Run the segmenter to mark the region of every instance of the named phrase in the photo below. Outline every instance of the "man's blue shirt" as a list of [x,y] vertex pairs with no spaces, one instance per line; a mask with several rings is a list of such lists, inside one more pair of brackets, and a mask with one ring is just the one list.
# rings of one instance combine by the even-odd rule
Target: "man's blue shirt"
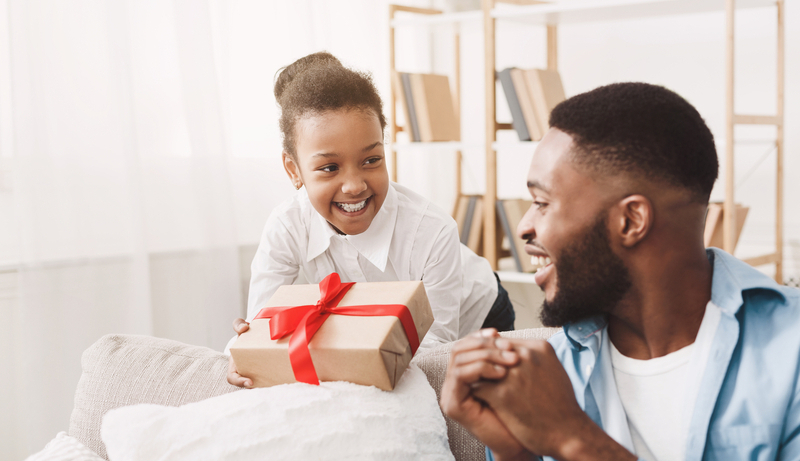
[[[733,460],[800,460],[800,310],[800,291],[780,285],[760,272],[721,250],[713,248],[706,251],[713,268],[711,301],[720,308],[722,314],[712,344],[689,425],[685,459],[694,461]],[[553,336],[550,340],[573,385],[578,403],[595,422],[619,442],[630,434],[619,434],[625,416],[614,409],[620,408],[609,356],[604,352],[603,341],[608,341],[605,317],[593,317],[564,327],[564,331]],[[487,459],[493,459],[487,449]]]

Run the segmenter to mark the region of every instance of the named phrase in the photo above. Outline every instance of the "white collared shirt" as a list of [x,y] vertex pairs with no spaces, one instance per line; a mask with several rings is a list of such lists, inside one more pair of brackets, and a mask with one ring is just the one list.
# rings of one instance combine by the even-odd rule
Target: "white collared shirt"
[[396,183],[390,183],[384,203],[366,231],[357,235],[339,235],[311,205],[305,189],[301,189],[293,198],[277,207],[267,220],[257,252],[252,263],[247,319],[251,320],[280,286],[294,283],[301,268],[309,283],[318,283],[332,272],[338,272],[343,282],[423,281],[433,312],[434,323],[419,347],[424,349],[455,340],[480,328],[497,296],[497,283],[489,263],[460,243],[455,220],[423,197]]

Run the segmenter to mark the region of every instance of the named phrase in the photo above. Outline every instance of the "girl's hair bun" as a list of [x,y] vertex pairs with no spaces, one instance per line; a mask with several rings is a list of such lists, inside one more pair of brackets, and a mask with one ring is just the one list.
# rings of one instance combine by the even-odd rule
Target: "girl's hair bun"
[[296,79],[301,74],[314,67],[343,67],[342,63],[334,56],[327,52],[323,51],[308,55],[283,68],[281,68],[275,80],[274,89],[274,95],[279,104],[281,103],[281,96],[292,81]]
[[279,71],[274,84],[274,94],[281,111],[279,124],[283,139],[284,152],[296,158],[296,140],[295,125],[305,114],[319,114],[329,111],[344,109],[366,110],[376,115],[383,131],[386,125],[381,98],[370,74],[346,68],[337,58],[327,52],[319,52],[301,58]]

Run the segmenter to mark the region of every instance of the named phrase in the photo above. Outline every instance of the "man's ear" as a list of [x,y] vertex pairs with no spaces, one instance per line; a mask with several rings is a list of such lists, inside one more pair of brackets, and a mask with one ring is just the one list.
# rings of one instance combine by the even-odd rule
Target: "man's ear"
[[283,152],[283,165],[286,172],[295,188],[299,188],[298,185],[302,185],[302,178],[300,174],[300,170],[297,164],[290,154]]
[[628,196],[621,200],[613,209],[611,219],[611,232],[616,235],[620,243],[623,247],[630,248],[635,246],[647,236],[653,225],[655,216],[653,204],[646,196],[636,194]]

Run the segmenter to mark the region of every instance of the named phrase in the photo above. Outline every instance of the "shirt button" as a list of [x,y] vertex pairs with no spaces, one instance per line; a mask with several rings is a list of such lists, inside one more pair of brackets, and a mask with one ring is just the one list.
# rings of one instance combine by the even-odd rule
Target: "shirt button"
[[585,369],[586,376],[591,375],[592,369],[593,369],[592,366],[588,365],[587,365]]

